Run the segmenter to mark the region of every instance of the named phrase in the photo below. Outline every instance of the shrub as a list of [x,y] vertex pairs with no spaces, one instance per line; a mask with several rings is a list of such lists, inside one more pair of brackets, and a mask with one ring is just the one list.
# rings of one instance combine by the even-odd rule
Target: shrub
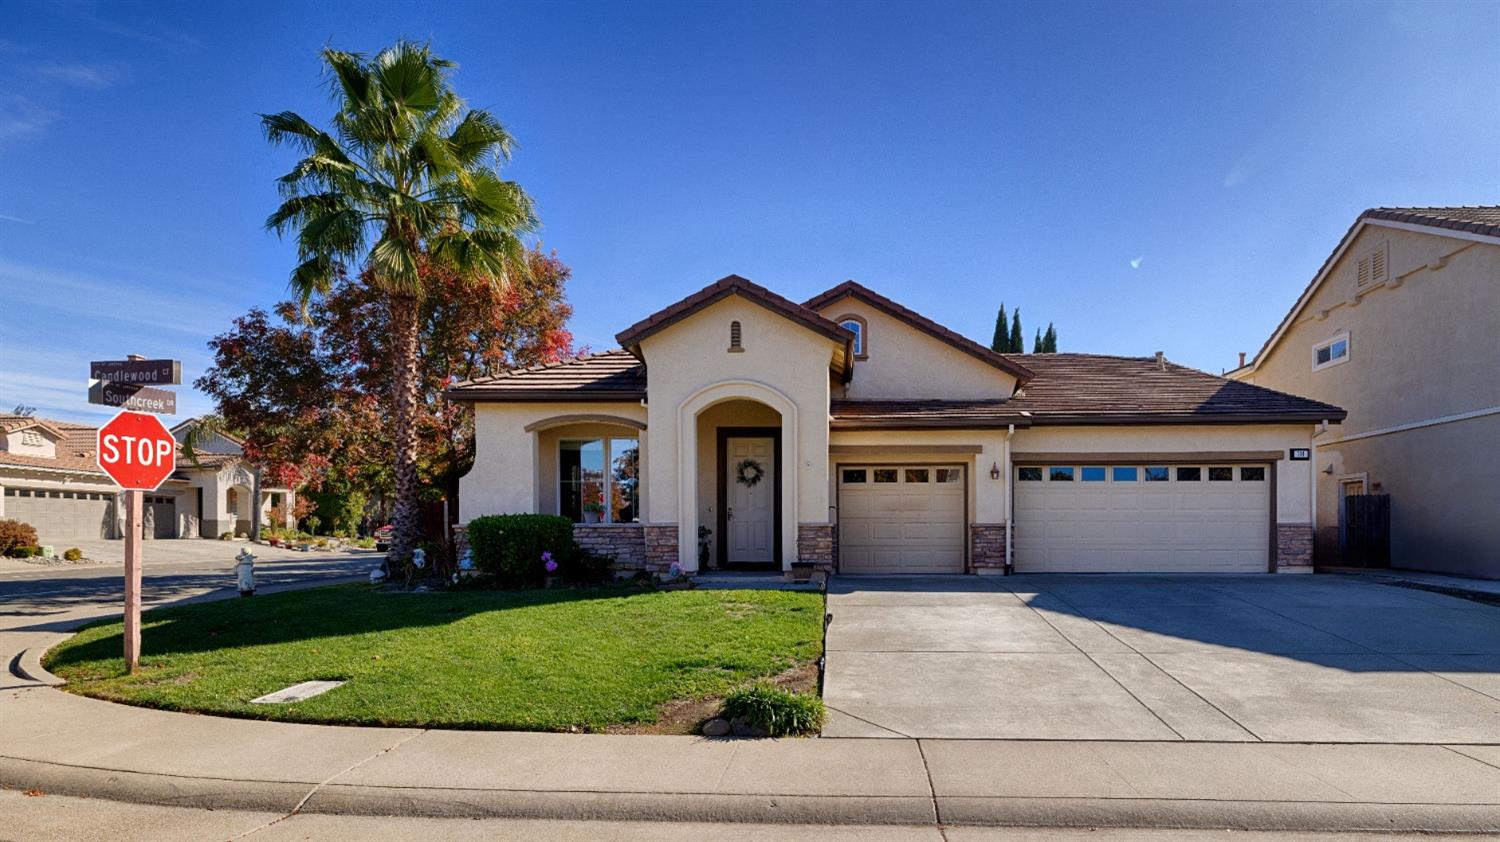
[[232,532],[228,531],[224,531],[226,532],[221,532],[219,536],[218,535],[219,540],[225,541],[232,540],[234,536]]
[[73,547],[65,550],[63,554],[63,558],[68,561],[77,561],[82,559],[83,555],[80,548]]
[[469,522],[467,532],[475,567],[501,588],[540,587],[547,575],[541,557],[544,552],[549,552],[564,572],[576,563],[579,551],[573,539],[573,523],[566,517],[535,514],[510,514],[478,517]]
[[40,548],[36,546],[20,546],[12,548],[8,554],[10,557],[23,559],[40,556],[41,552]]
[[773,736],[793,735],[818,731],[823,723],[825,711],[822,699],[781,689],[764,682],[731,691],[724,699],[723,716],[732,721],[738,719]]
[[37,543],[37,535],[35,530],[31,525],[24,522],[12,519],[0,519],[0,554],[7,555],[12,555],[14,550],[21,547],[31,547]]

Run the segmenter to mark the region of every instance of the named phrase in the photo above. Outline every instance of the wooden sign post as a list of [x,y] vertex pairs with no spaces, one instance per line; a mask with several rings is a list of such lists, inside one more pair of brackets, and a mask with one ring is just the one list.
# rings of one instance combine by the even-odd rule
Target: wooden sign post
[[[96,443],[97,465],[124,490],[125,506],[124,565],[124,657],[127,673],[134,674],[139,668],[141,647],[142,551],[144,516],[143,491],[155,491],[176,468],[176,439],[156,415],[124,410],[98,430]],[[98,367],[110,363],[94,363],[90,373],[98,372]],[[118,363],[121,367],[140,361],[132,359]],[[176,363],[172,363],[167,376],[175,375]],[[175,396],[165,393],[170,397],[175,408]]]

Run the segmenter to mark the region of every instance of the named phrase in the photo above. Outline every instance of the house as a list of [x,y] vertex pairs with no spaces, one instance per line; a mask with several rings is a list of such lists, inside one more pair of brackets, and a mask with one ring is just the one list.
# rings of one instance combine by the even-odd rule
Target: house
[[[0,414],[0,518],[21,520],[34,526],[43,545],[64,545],[73,542],[123,537],[123,499],[113,481],[96,465],[97,427],[24,415]],[[215,537],[226,531],[248,532],[254,470],[244,463],[239,442],[223,436],[205,443],[197,465],[179,453],[176,471],[158,490],[144,494],[146,538]],[[262,516],[267,516],[274,501],[294,499],[292,489],[266,488],[262,490]],[[189,420],[172,429],[180,442],[194,421]]]
[[455,385],[447,396],[473,405],[476,434],[475,466],[461,481],[462,521],[491,513],[540,512],[570,517],[581,544],[615,557],[617,566],[642,569],[787,568],[796,560],[841,573],[979,573],[1053,571],[1246,571],[1311,570],[1312,463],[1296,459],[1317,430],[1344,417],[1338,407],[1207,374],[1154,357],[998,354],[855,282],[845,282],[799,305],[741,277],[730,275],[619,332],[620,349]]
[[1339,561],[1346,495],[1389,494],[1391,562],[1398,567],[1500,578],[1500,483],[1494,479],[1500,464],[1500,346],[1494,334],[1500,327],[1500,207],[1381,208],[1364,211],[1355,221],[1253,360],[1228,374],[1236,380],[1304,395],[1345,407],[1349,415],[1342,427],[1315,436],[1317,522],[1319,558]]

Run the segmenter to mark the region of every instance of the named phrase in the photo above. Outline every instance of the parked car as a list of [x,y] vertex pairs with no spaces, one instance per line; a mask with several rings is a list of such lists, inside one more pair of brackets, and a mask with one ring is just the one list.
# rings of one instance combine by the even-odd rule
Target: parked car
[[374,530],[373,534],[377,551],[384,552],[388,550],[394,535],[394,524],[386,524]]

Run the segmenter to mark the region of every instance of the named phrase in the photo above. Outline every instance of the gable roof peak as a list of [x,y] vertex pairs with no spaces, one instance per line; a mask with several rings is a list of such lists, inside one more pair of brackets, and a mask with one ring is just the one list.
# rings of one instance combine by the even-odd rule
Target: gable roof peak
[[740,275],[730,274],[641,320],[617,334],[616,339],[623,348],[632,349],[644,339],[676,323],[730,295],[738,295],[775,313],[800,324],[835,341],[847,345],[853,342],[854,336],[851,332],[803,305],[798,304]]
[[1006,355],[999,353],[932,320],[890,299],[851,278],[809,299],[802,306],[815,311],[845,297],[853,297],[934,338],[1007,373],[1016,378],[1019,386],[1034,375],[1029,368]]

